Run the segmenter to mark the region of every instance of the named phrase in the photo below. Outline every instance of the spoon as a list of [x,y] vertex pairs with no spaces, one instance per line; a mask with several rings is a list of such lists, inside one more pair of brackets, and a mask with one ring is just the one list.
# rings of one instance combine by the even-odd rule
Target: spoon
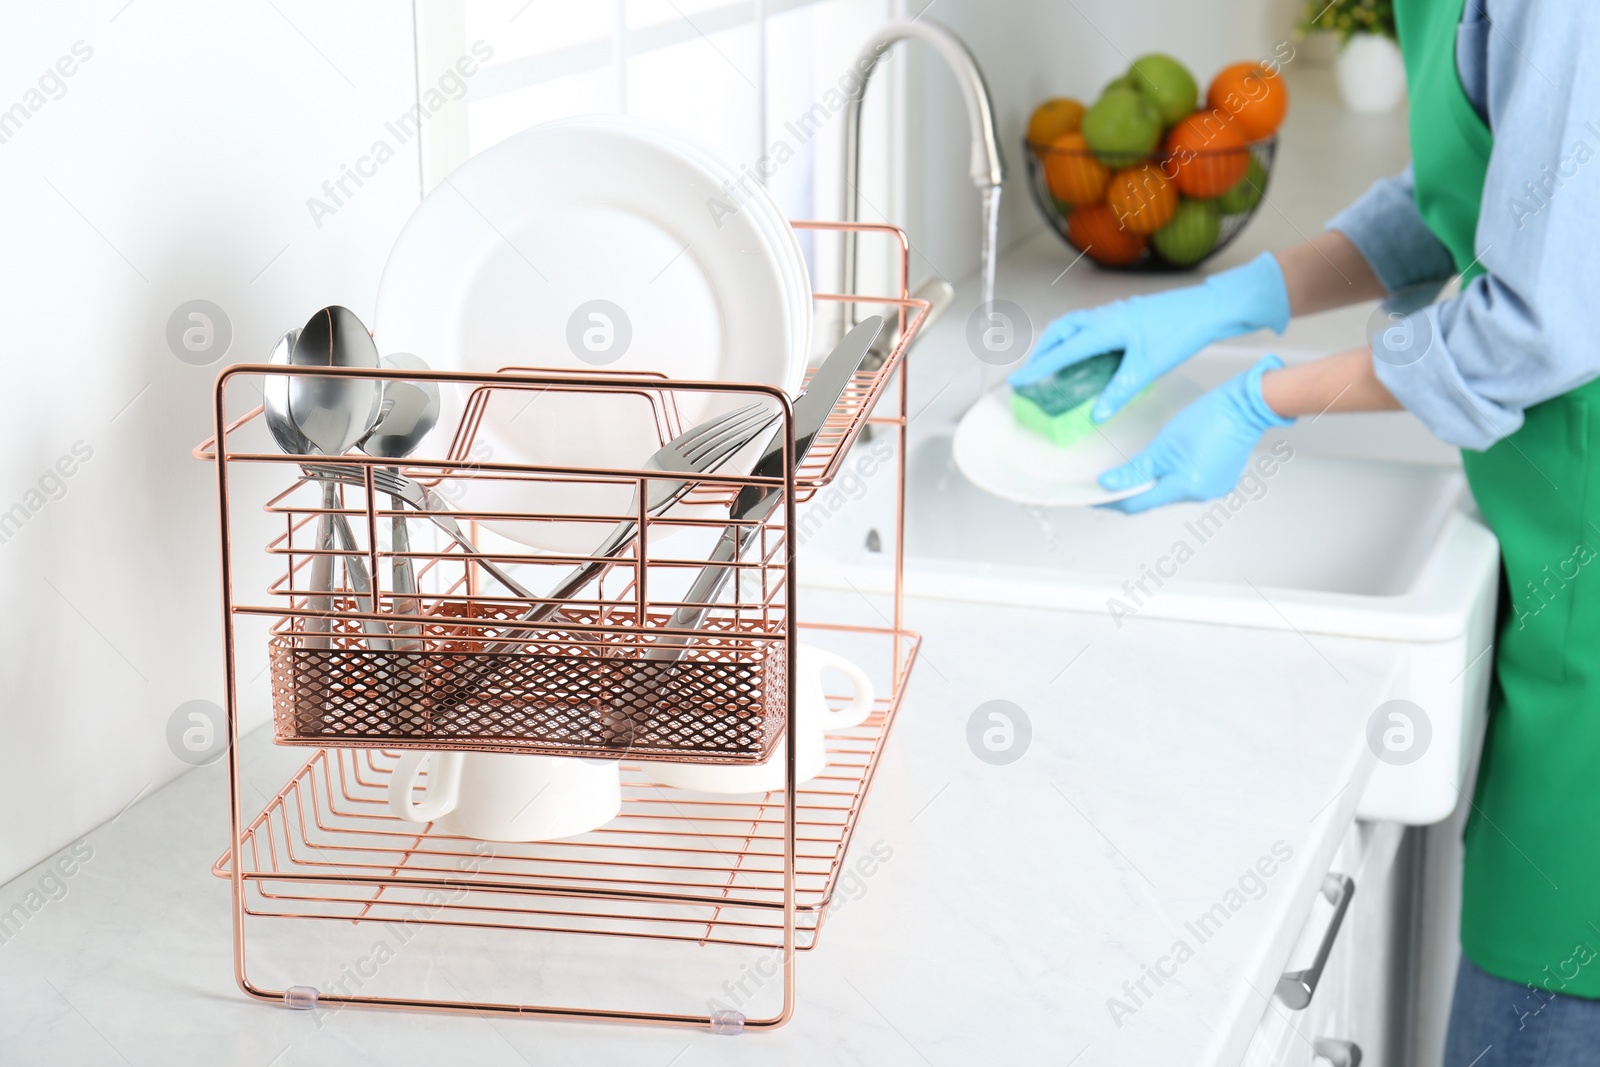
[[[359,445],[368,455],[399,460],[411,454],[437,423],[440,409],[440,393],[437,383],[390,379],[384,387],[384,403],[387,410],[378,423]],[[393,574],[394,610],[396,615],[416,615],[420,610],[412,561],[406,556],[410,551],[407,520],[401,513],[391,516],[391,545],[394,556]],[[382,360],[383,367],[394,370],[428,370],[428,366],[422,359],[409,353],[396,353]],[[394,632],[415,635],[421,632],[420,624],[395,624]],[[420,647],[420,641],[398,640],[393,643],[397,649],[413,650]],[[393,506],[398,513],[407,505],[401,497],[392,496]]]
[[[308,634],[326,634],[330,628],[329,615],[331,609],[333,528],[325,491],[323,513],[318,517],[315,544],[316,553],[310,564],[308,608],[317,614],[306,620],[305,629]],[[295,425],[289,413],[289,377],[281,375],[266,375],[263,384],[263,403],[266,422],[277,445],[288,455],[312,455],[316,450]],[[290,366],[292,349],[303,331],[295,327],[282,336],[274,348],[270,362],[279,366]],[[328,636],[306,638],[306,648],[327,648],[330,644]]]
[[[293,423],[317,450],[330,457],[343,454],[364,438],[379,420],[384,393],[383,383],[376,379],[316,377],[292,377],[288,379],[288,409]],[[380,361],[375,343],[360,320],[346,308],[334,306],[315,312],[292,344],[290,361],[294,366],[380,369]]]
[[[381,417],[384,394],[383,383],[377,379],[288,376],[285,380],[289,421],[313,451],[330,456],[342,455],[369,433]],[[357,316],[346,308],[332,305],[315,313],[290,344],[289,363],[295,366],[379,369],[380,363],[375,343]],[[340,506],[337,488],[332,480],[322,477],[323,509],[346,554],[345,566],[357,594],[367,594],[371,614],[376,612],[376,596],[364,566],[355,554],[358,550],[348,523],[337,512]],[[367,619],[362,626],[369,635],[388,634],[384,624]],[[388,640],[372,640],[373,648],[388,650]]]

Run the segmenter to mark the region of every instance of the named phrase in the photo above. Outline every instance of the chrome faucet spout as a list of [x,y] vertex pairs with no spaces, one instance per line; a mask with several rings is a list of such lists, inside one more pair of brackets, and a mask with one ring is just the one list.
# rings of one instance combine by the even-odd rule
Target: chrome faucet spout
[[[867,87],[882,56],[897,42],[913,38],[930,45],[958,78],[967,113],[971,134],[970,177],[979,190],[1001,186],[1006,175],[991,98],[984,77],[969,49],[951,30],[930,19],[891,22],[880,28],[864,46],[855,68],[860,74],[859,84],[847,104],[843,152],[843,221],[859,222],[861,201],[859,186],[862,112]],[[841,287],[846,294],[856,293],[855,237],[848,233],[842,242]]]

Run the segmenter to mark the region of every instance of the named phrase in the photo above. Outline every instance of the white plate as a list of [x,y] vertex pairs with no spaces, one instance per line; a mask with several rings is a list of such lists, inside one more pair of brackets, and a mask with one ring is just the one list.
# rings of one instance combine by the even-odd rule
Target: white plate
[[694,160],[719,177],[728,202],[737,210],[754,212],[783,268],[792,316],[791,328],[794,350],[810,352],[814,322],[813,296],[806,262],[795,231],[765,187],[676,128],[652,121],[612,115],[555,120],[551,125],[581,124],[594,127],[626,130],[651,139]]
[[[709,201],[726,198],[723,174],[667,144],[650,125],[616,118],[594,123],[570,121],[530,129],[476,156],[425,198],[396,241],[380,284],[375,333],[384,351],[412,351],[438,368],[490,372],[509,365],[591,370],[568,343],[569,322],[587,301],[606,300],[624,309],[632,334],[627,350],[607,369],[665,373],[668,377],[752,381],[798,390],[805,368],[810,328],[798,329],[792,269],[756,209],[714,214]],[[642,397],[545,393],[535,398],[506,392],[489,405],[479,437],[493,460],[591,467],[636,467],[660,445],[648,404]],[[632,491],[620,486],[540,485],[463,480],[462,509],[612,514],[626,506]],[[522,543],[556,552],[584,551],[605,532],[602,525],[500,522],[495,528]],[[684,426],[741,400],[684,397],[678,407]],[[465,397],[455,396],[450,414],[458,414]]]
[[1098,432],[1068,447],[1058,447],[1040,435],[1018,424],[1011,411],[1011,390],[1005,385],[981,398],[960,421],[952,444],[954,462],[968,480],[991,494],[1018,503],[1042,507],[1095,505],[1130,497],[1146,490],[1149,484],[1118,492],[1107,491],[1097,481],[1103,471],[1126,463],[1144,449],[1170,418],[1204,391],[1183,376],[1166,375],[1130,403],[1114,417],[1098,427]]

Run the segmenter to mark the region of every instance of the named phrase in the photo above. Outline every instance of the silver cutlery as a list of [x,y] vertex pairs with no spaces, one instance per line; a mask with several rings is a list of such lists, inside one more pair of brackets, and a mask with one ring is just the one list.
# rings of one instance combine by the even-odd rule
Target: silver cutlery
[[[730,510],[730,519],[706,567],[700,571],[681,605],[668,620],[668,630],[696,630],[703,622],[743,552],[758,535],[783,494],[782,488],[753,485],[740,489]],[[794,464],[799,467],[848,385],[869,355],[884,322],[880,316],[871,316],[856,326],[841,340],[812,377],[804,393],[793,402]],[[639,659],[625,662],[626,682],[616,696],[606,718],[607,745],[623,747],[631,744],[636,727],[632,709],[651,706],[658,695],[672,680],[692,638],[684,634],[664,633]],[[771,441],[751,472],[753,476],[778,477],[785,471],[784,440],[781,434]]]
[[[702,473],[712,470],[749,444],[776,416],[765,413],[759,404],[750,404],[707,421],[674,439],[644,462],[643,468],[671,473]],[[476,560],[491,574],[521,599],[553,601],[530,610],[522,621],[542,621],[558,614],[561,600],[569,596],[605,567],[630,541],[637,522],[632,518],[620,521],[593,555],[603,557],[581,565],[568,575],[547,598],[537,597],[487,559]],[[429,488],[397,472],[381,468],[374,470],[373,486],[422,512],[469,554],[477,558],[478,550],[448,513],[448,504]],[[646,500],[647,511],[655,515],[681,500],[695,484],[690,480],[653,479]],[[356,485],[365,485],[361,471],[307,463],[304,469],[309,476]],[[490,651],[509,651],[518,646],[507,643]],[[638,510],[637,493],[629,510]]]
[[[327,496],[325,491],[323,512],[318,516],[314,544],[316,553],[309,564],[307,609],[315,613],[303,623],[307,635],[326,634],[330,628],[331,594],[333,583],[333,517],[327,508]],[[266,375],[263,382],[263,404],[266,423],[277,445],[287,454],[310,455],[315,450],[295,425],[288,409],[288,378],[281,375]],[[293,345],[301,333],[300,327],[286,332],[275,347],[270,362],[276,365],[288,366]],[[327,648],[330,640],[324,636],[306,636],[306,647]]]
[[[408,380],[390,380],[385,383],[384,404],[388,409],[360,443],[360,448],[370,456],[399,460],[409,455],[436,426],[440,410],[440,393],[437,383]],[[393,555],[394,614],[398,617],[420,615],[414,564],[409,557],[410,544],[407,520],[401,513],[391,517],[391,548]],[[417,650],[422,644],[414,638],[421,633],[421,624],[395,621],[390,628],[398,637],[392,644],[398,650]],[[427,364],[417,356],[407,353],[397,353],[382,359],[383,367],[393,370],[428,370]],[[397,512],[404,507],[403,497],[392,496]],[[399,476],[398,466],[387,470]]]
[[[380,418],[385,383],[375,378],[296,376],[287,379],[288,413],[301,434],[324,455],[342,455],[368,435]],[[291,348],[290,361],[293,366],[380,369],[381,363],[374,341],[360,320],[346,308],[334,306],[317,311],[300,331]]]
[[[290,455],[341,454],[369,431],[382,413],[383,390],[378,380],[328,379],[339,385],[353,384],[359,388],[306,389],[307,378],[268,374],[263,384],[263,404],[267,425],[278,446]],[[370,576],[356,552],[354,538],[346,518],[338,512],[340,504],[334,483],[322,479],[322,509],[318,517],[314,559],[310,565],[308,607],[313,614],[305,622],[306,647],[328,648],[331,617],[335,534],[337,530],[346,571],[355,590],[367,590],[372,605]],[[275,348],[270,362],[282,366],[367,366],[369,358],[376,367],[376,350],[355,316],[344,308],[328,308],[315,314],[305,328],[288,331]],[[363,620],[363,630],[374,638],[373,646],[387,648],[388,628],[376,620]],[[347,341],[351,320],[365,343]]]
[[[758,404],[748,404],[708,420],[675,437],[645,461],[642,469],[689,475],[705,473],[716,469],[755,440],[778,416]],[[559,615],[565,600],[602,571],[632,540],[637,530],[637,520],[629,518],[618,523],[594,553],[597,558],[575,568],[552,591],[546,601],[527,611],[518,622],[528,623],[545,622]],[[491,658],[477,659],[465,677],[459,677],[435,700],[448,709],[473,696],[505,661],[523,648],[523,641],[501,640],[484,648]],[[442,518],[447,524],[440,527],[471,549],[452,519],[438,511],[445,505],[423,486],[388,471],[374,471],[374,486],[426,506],[435,521]],[[665,478],[648,481],[644,502],[647,513],[660,514],[687,495],[697,482],[690,478]],[[629,511],[637,511],[640,502],[637,490]]]
[[[736,563],[780,501],[783,492],[779,488],[753,485],[741,488],[730,511],[730,520],[704,569],[699,574],[685,598],[684,605],[675,611],[667,626],[676,629],[698,628],[735,568]],[[865,319],[845,336],[814,374],[804,393],[793,403],[795,440],[793,461],[798,468],[852,379],[869,355],[885,320],[876,315]],[[781,436],[771,442],[751,472],[753,476],[781,477],[784,467],[784,443]],[[676,659],[689,639],[667,635],[643,657],[651,660]]]

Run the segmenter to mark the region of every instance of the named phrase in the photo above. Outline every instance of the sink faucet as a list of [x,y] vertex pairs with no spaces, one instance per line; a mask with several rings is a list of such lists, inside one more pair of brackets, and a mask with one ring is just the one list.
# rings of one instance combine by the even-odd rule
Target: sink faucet
[[[844,135],[843,213],[845,222],[857,222],[861,216],[859,186],[862,112],[867,86],[880,58],[898,41],[914,38],[926,42],[945,60],[960,82],[971,131],[970,176],[980,192],[1002,185],[1005,173],[991,100],[983,75],[970,51],[949,29],[931,20],[920,19],[913,21],[893,21],[880,28],[864,46],[855,69],[861,72],[859,86],[848,102]],[[846,295],[856,292],[856,235],[846,233],[842,242],[841,287]],[[849,304],[845,319],[854,321],[854,308]]]

